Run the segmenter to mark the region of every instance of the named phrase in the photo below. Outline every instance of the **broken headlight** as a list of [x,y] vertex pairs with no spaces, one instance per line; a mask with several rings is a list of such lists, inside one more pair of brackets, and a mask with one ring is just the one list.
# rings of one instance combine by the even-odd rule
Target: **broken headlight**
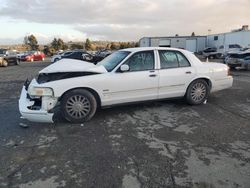
[[28,92],[29,95],[32,96],[40,96],[38,97],[47,96],[53,96],[53,90],[51,88],[39,87],[29,87]]

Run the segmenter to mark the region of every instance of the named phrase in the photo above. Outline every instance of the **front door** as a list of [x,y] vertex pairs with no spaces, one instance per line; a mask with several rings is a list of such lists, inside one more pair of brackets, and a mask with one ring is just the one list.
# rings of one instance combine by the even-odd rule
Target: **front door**
[[152,50],[148,51],[144,51],[135,53],[127,60],[123,63],[129,65],[129,70],[125,72],[120,71],[120,68],[115,72],[109,74],[108,77],[109,83],[105,83],[106,88],[103,93],[104,97],[104,105],[108,105],[122,103],[141,101],[157,99],[158,91],[158,85],[159,79],[158,70],[155,70],[155,52]]

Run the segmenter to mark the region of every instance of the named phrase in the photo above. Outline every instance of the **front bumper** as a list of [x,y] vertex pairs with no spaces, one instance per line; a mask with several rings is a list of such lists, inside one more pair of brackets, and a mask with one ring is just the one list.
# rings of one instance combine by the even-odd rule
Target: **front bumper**
[[51,123],[55,122],[53,120],[54,113],[49,113],[48,111],[41,108],[40,110],[33,110],[29,109],[34,103],[34,101],[30,100],[27,96],[27,92],[25,88],[25,86],[23,86],[21,94],[19,101],[19,110],[23,118],[33,122],[47,123]]
[[228,59],[226,62],[228,63],[226,63],[229,67],[234,68],[238,67],[242,67],[242,61],[238,60],[240,59],[236,59],[230,58],[232,59]]

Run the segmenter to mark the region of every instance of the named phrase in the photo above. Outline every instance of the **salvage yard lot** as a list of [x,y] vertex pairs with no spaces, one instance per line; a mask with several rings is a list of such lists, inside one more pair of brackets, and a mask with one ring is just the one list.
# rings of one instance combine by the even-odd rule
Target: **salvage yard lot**
[[[28,123],[20,119],[18,108],[18,100],[22,85],[27,77],[32,77],[40,70],[50,63],[44,62],[24,63],[19,66],[12,66],[0,69],[0,163],[0,187],[115,187],[151,187],[193,187],[200,188],[235,187],[250,188],[250,72],[244,71],[233,71],[235,81],[233,88],[220,92],[212,94],[206,105],[196,106],[190,106],[181,100],[172,100],[117,107],[110,109],[99,110],[96,116],[90,122],[75,125],[64,122],[55,124],[48,124]],[[20,128],[20,123],[29,125],[28,129]]]

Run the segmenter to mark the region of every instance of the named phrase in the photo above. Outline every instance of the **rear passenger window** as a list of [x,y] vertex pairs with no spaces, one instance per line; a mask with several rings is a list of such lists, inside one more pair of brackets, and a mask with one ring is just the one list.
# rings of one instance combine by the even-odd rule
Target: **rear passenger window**
[[161,66],[162,69],[173,68],[177,68],[178,66],[178,60],[175,52],[167,51],[159,51]]
[[187,57],[184,57],[181,53],[177,53],[178,60],[179,64],[179,67],[189,67],[190,65],[189,61],[185,58]]
[[186,58],[186,57],[179,52],[173,51],[164,51],[163,50],[159,51],[159,52],[161,67],[161,69],[175,68],[182,67],[189,67],[190,65],[189,61]]

